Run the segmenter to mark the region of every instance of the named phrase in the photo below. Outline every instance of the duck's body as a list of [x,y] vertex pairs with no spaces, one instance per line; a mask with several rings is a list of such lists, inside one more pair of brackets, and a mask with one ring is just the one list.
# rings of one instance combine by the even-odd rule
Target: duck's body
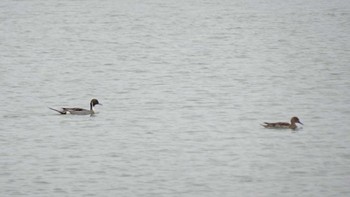
[[55,109],[51,108],[50,109],[55,111],[61,114],[65,114],[80,115],[91,115],[95,113],[94,110],[94,106],[97,105],[101,105],[97,99],[92,99],[90,103],[90,110],[81,108],[63,108],[60,110]]
[[293,129],[293,130],[297,128],[296,122],[297,123],[302,124],[304,123],[301,123],[298,117],[292,117],[291,119],[291,123],[285,122],[276,122],[272,123],[264,122],[265,123],[261,125],[265,127],[265,128],[269,128],[286,129]]

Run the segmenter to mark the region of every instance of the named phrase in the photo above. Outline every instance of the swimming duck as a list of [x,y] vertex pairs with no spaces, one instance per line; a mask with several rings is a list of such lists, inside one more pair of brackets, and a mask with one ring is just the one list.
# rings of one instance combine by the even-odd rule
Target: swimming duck
[[302,124],[304,123],[301,123],[298,117],[292,117],[290,121],[291,121],[291,123],[285,122],[277,122],[273,123],[263,122],[265,123],[261,125],[265,127],[266,128],[274,128],[289,129],[293,129],[293,130],[297,128],[296,122],[297,123],[304,125]]
[[81,108],[63,108],[60,110],[54,109],[49,107],[49,109],[53,110],[61,114],[65,114],[82,115],[91,115],[95,113],[93,109],[95,105],[103,105],[96,99],[92,99],[90,102],[90,110]]

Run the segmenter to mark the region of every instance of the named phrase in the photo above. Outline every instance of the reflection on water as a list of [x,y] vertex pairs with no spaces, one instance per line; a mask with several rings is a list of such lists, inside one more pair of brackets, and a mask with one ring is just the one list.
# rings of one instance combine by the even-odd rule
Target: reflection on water
[[[315,1],[308,2],[288,1],[281,4],[256,1],[249,3],[239,1],[207,2],[149,2],[93,1],[82,3],[78,1],[42,2],[24,2],[7,0],[0,3],[2,24],[0,31],[0,82],[0,98],[3,102],[0,138],[0,196],[204,196],[298,196],[345,196],[350,193],[348,185],[350,160],[347,121],[350,117],[349,73],[349,4],[342,0],[331,3]],[[89,107],[90,98],[97,98],[104,104],[98,108],[96,116],[60,116],[47,107]],[[297,131],[266,129],[259,125],[265,121],[287,121],[293,116],[298,116],[305,125]]]

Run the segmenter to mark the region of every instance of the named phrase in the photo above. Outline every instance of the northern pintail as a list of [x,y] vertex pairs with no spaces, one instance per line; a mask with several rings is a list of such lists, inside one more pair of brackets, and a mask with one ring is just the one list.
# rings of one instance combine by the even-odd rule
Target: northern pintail
[[61,114],[65,114],[82,115],[91,115],[95,113],[94,110],[93,111],[95,105],[103,105],[96,99],[92,99],[90,102],[90,110],[81,108],[63,108],[60,110],[54,109],[49,107],[50,109],[55,111]]
[[293,129],[293,130],[297,128],[296,122],[297,123],[304,125],[302,124],[304,123],[301,123],[298,117],[292,117],[290,121],[292,123],[284,122],[277,122],[273,123],[263,122],[265,123],[261,125],[265,127],[266,128],[272,128],[289,129]]

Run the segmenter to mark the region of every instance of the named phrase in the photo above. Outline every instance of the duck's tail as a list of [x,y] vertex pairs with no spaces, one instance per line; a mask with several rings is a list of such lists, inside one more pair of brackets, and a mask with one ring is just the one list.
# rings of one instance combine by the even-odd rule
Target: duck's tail
[[264,122],[263,124],[259,124],[262,126],[266,128],[270,127],[270,123]]
[[61,111],[50,107],[48,108],[50,109],[57,112],[61,114],[66,114],[66,112],[65,111]]

